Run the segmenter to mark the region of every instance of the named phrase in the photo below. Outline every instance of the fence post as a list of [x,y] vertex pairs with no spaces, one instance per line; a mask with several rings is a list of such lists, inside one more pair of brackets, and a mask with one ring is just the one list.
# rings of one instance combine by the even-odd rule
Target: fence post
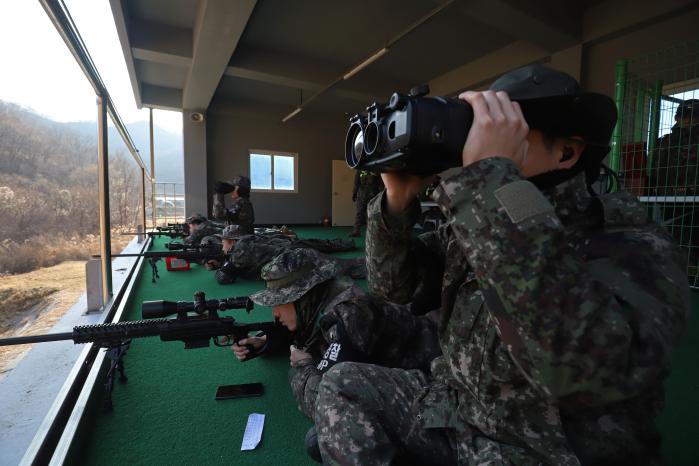
[[98,116],[98,182],[100,198],[99,212],[100,228],[100,247],[101,261],[102,293],[103,303],[105,307],[110,300],[112,295],[111,239],[109,188],[108,151],[107,104],[107,100],[101,95],[97,96]]
[[[620,171],[621,139],[623,118],[624,102],[628,63],[626,60],[619,60],[616,65],[615,95],[614,96],[618,114],[616,125],[613,132],[611,153],[609,161],[610,168],[618,174]],[[611,192],[618,191],[619,187],[616,180],[613,176],[611,180],[612,185]]]
[[151,179],[152,223],[153,229],[156,225],[156,203],[155,182],[156,178],[155,174],[154,147],[154,131],[153,114],[153,110],[151,107],[149,110],[149,133],[150,155],[150,167]]
[[662,86],[662,81],[657,79],[651,92],[651,99],[650,118],[648,144],[648,158],[646,167],[647,175],[651,176],[652,172],[653,160],[655,156],[660,122],[661,112]]

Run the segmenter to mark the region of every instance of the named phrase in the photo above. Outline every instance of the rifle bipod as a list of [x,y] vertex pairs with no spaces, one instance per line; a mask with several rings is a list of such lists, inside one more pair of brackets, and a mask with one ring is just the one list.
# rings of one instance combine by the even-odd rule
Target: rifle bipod
[[103,402],[103,412],[109,412],[113,411],[112,393],[114,384],[115,371],[119,371],[119,380],[122,384],[128,382],[128,379],[124,371],[124,363],[123,359],[129,347],[131,340],[128,340],[117,345],[106,348],[106,354],[110,361],[110,368],[107,374],[105,385],[105,398]]
[[153,257],[149,257],[148,260],[152,270],[152,283],[156,283],[156,279],[160,279],[157,264],[157,260],[158,262],[159,258]]

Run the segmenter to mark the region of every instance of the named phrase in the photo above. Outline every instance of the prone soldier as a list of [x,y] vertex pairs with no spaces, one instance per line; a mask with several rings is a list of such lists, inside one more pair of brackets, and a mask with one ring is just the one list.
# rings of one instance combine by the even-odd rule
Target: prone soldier
[[223,227],[207,219],[200,214],[196,213],[186,219],[186,222],[189,226],[190,234],[183,241],[185,244],[195,246],[200,244],[205,237],[216,235],[221,233]]
[[[325,253],[353,251],[355,247],[353,240],[333,239],[329,240],[309,238],[305,239],[293,238],[283,235],[250,235],[245,233],[239,225],[228,225],[221,234],[222,246],[227,258],[226,262],[216,271],[215,278],[219,284],[231,284],[240,276],[252,280],[259,280],[262,267],[280,254],[289,249],[309,248]],[[329,256],[325,256],[328,261],[332,261],[344,271],[355,278],[366,278],[366,268],[364,258],[358,259],[342,259]]]
[[[261,276],[266,282],[266,289],[250,296],[251,301],[259,305],[272,307],[274,317],[292,333],[293,341],[290,351],[289,381],[300,410],[315,421],[317,389],[324,373],[341,361],[356,361],[371,362],[388,367],[428,370],[430,361],[440,354],[436,321],[427,316],[415,316],[407,306],[387,302],[370,295],[360,288],[334,263],[315,250],[302,248],[289,250],[277,256],[262,269]],[[232,348],[237,358],[244,361],[249,351],[246,344],[258,349],[273,343],[274,335],[269,338],[265,335],[242,340]],[[315,435],[315,429],[311,429],[307,440]],[[318,448],[311,441],[309,446]]]

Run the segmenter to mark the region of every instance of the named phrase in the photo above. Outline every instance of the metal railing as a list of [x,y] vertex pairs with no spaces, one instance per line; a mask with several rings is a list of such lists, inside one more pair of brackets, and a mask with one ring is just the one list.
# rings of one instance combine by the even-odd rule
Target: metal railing
[[[108,91],[66,6],[62,0],[39,0],[47,15],[54,25],[95,91],[97,97],[98,115],[98,171],[100,203],[99,213],[100,219],[100,246],[102,278],[102,289],[103,301],[106,306],[112,296],[110,214],[109,205],[108,148],[107,125],[107,116],[111,117],[112,121],[130,153],[141,169],[142,177],[141,184],[144,193],[146,189],[146,181],[153,182],[151,171],[144,163],[112,101]],[[145,203],[141,206],[145,213]]]
[[152,184],[152,194],[153,198],[150,216],[152,219],[152,226],[162,226],[168,223],[181,223],[185,221],[186,213],[185,206],[184,185],[180,183],[156,182]]
[[614,133],[610,167],[618,173],[621,186],[635,194],[647,206],[649,215],[671,233],[684,252],[687,262],[687,273],[690,286],[699,289],[699,103],[693,106],[693,101],[699,98],[699,41],[685,43],[632,60],[622,60],[617,63],[615,97],[619,111],[619,120]]
[[[123,284],[112,291],[112,278],[109,195],[109,162],[107,122],[109,116],[140,170],[143,194],[141,198],[144,224],[146,208],[146,187],[152,187],[152,170],[144,164],[139,152],[115,107],[107,90],[63,0],[38,0],[42,6],[95,91],[97,99],[98,141],[98,162],[100,234],[100,245],[102,272],[103,313],[99,323],[109,323],[118,318],[125,306],[143,263],[142,258],[134,262]],[[65,458],[66,445],[70,443],[84,409],[84,394],[92,390],[105,355],[94,344],[85,347],[21,460],[21,465],[50,464],[61,464]],[[145,242],[143,248],[148,247],[149,242]]]

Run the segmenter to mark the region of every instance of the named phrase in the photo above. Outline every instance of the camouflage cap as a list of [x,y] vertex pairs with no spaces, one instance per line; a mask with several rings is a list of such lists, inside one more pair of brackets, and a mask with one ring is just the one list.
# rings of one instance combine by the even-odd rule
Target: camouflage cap
[[202,215],[198,213],[195,213],[186,219],[186,223],[188,224],[205,222],[208,219]]
[[300,248],[286,251],[276,257],[262,268],[261,275],[266,282],[266,289],[251,295],[250,299],[256,304],[264,306],[273,306],[295,302],[315,286],[333,278],[338,275],[338,268],[334,263],[322,258],[318,252],[312,249]]
[[200,246],[205,248],[208,247],[214,247],[218,246],[219,247],[221,246],[221,242],[217,235],[211,235],[203,238],[200,242]]
[[251,185],[251,181],[248,177],[242,175],[238,176],[237,176],[230,181],[230,184],[244,188],[250,189]]
[[227,239],[232,240],[239,239],[240,237],[248,235],[250,233],[246,233],[241,225],[236,224],[227,225],[223,230],[221,234],[221,239]]

